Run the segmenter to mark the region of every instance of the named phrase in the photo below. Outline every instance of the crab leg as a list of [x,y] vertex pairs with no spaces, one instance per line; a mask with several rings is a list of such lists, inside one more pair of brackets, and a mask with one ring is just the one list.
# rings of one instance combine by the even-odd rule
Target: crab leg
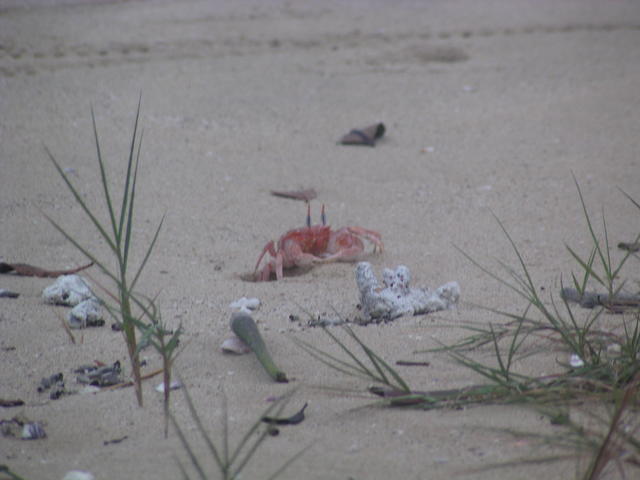
[[269,242],[268,242],[263,249],[259,257],[254,270],[254,274],[256,273],[261,262],[264,256],[268,251],[272,257],[276,257],[275,244],[273,240]]
[[377,232],[360,227],[356,226],[351,227],[346,227],[349,232],[355,235],[364,237],[369,241],[374,244],[374,254],[376,251],[376,247],[382,253],[384,249],[384,245],[381,239],[381,235]]

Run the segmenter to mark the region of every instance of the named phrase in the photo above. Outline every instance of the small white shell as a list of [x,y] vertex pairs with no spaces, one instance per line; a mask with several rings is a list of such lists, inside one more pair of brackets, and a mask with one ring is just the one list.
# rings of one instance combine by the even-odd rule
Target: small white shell
[[95,480],[94,475],[87,471],[73,470],[66,473],[62,480]]
[[30,440],[42,438],[46,438],[46,433],[40,424],[36,422],[32,422],[23,424],[23,428],[21,438],[25,440]]
[[88,327],[101,326],[105,323],[100,302],[94,298],[85,300],[76,305],[69,313],[67,320],[69,327],[73,329],[79,329]]
[[574,353],[575,354],[571,354],[569,362],[572,367],[575,368],[579,368],[584,366],[584,362],[580,357],[580,356]]
[[[170,382],[170,390],[175,390],[181,388],[182,386],[181,382],[180,382],[176,380]],[[162,382],[156,386],[155,390],[161,393],[164,393],[165,389],[165,387],[164,382]]]
[[101,390],[99,387],[91,385],[87,385],[77,392],[81,395],[94,394],[100,392]]
[[247,313],[251,313],[251,311],[257,310],[260,305],[260,300],[257,298],[251,298],[243,297],[229,304],[229,307],[234,310],[236,310]]
[[221,348],[223,352],[228,353],[234,353],[240,355],[249,353],[252,350],[246,344],[246,343],[236,336],[233,336],[228,338],[222,343]]

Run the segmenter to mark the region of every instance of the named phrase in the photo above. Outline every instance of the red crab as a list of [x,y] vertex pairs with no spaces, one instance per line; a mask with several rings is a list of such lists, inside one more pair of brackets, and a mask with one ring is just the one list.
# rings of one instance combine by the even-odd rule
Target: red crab
[[[378,232],[356,226],[344,227],[336,231],[332,231],[330,226],[326,225],[323,204],[321,216],[323,225],[311,225],[310,214],[310,206],[308,206],[307,221],[307,226],[289,231],[282,235],[278,241],[277,246],[273,240],[266,244],[257,261],[254,273],[256,281],[266,281],[270,279],[272,273],[275,273],[277,281],[283,278],[283,269],[298,267],[306,267],[318,264],[339,261],[354,261],[364,250],[363,238],[373,243],[375,253],[378,248],[382,252],[384,247],[381,236]],[[260,264],[263,258],[268,252],[272,258],[259,270]]]

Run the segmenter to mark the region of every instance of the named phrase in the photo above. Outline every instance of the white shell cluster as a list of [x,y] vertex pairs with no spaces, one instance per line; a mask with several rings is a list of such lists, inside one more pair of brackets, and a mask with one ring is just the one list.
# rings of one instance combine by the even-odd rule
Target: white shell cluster
[[67,322],[70,328],[79,329],[94,326],[102,326],[105,322],[100,302],[95,296],[86,280],[78,275],[64,275],[57,278],[55,282],[43,290],[43,298],[45,302],[50,304],[71,306],[74,307],[70,312],[67,318]]
[[45,288],[42,295],[45,302],[51,304],[71,306],[76,306],[82,301],[94,298],[94,295],[86,281],[81,276],[75,275],[62,275],[51,285]]
[[359,262],[356,268],[356,280],[360,293],[360,300],[366,320],[375,322],[392,320],[404,315],[413,315],[424,314],[451,308],[458,302],[460,295],[460,288],[457,282],[450,282],[441,286],[434,291],[427,288],[411,288],[409,284],[411,279],[409,269],[403,265],[398,266],[395,270],[387,269],[383,270],[383,286],[380,286],[369,262]]

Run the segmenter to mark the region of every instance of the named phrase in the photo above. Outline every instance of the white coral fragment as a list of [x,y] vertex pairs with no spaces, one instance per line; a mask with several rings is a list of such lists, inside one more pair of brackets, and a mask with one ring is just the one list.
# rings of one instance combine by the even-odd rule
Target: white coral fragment
[[76,306],[82,301],[95,298],[87,282],[81,277],[77,275],[64,275],[57,278],[55,282],[43,290],[43,298],[46,303],[61,305]]
[[250,314],[253,311],[258,309],[260,305],[260,300],[257,298],[251,298],[243,297],[235,301],[228,306],[235,311],[238,311]]
[[360,300],[366,320],[375,322],[392,320],[404,315],[415,315],[428,313],[451,308],[458,302],[460,294],[460,288],[457,282],[450,282],[441,286],[434,291],[427,288],[411,288],[409,284],[411,279],[409,269],[403,265],[398,266],[395,270],[387,269],[383,270],[383,286],[379,285],[370,263],[366,262],[359,262],[356,268],[356,280],[360,293]]

